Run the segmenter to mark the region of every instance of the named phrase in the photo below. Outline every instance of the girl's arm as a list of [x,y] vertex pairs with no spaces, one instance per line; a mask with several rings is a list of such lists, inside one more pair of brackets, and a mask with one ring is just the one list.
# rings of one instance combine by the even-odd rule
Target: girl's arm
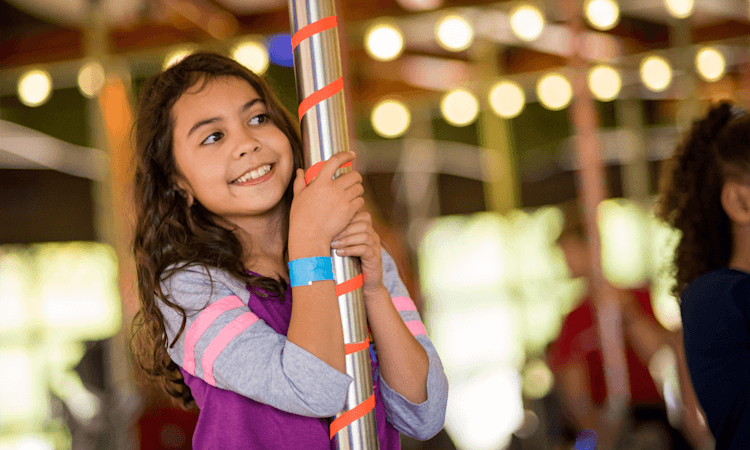
[[379,238],[372,228],[370,214],[361,211],[354,218],[348,227],[338,236],[332,246],[343,256],[357,256],[361,257],[364,279],[363,292],[369,325],[372,333],[380,370],[380,384],[387,418],[400,432],[417,439],[428,439],[438,433],[443,426],[447,404],[448,384],[440,359],[426,332],[415,306],[398,274],[395,263],[390,256],[380,248]]
[[[312,257],[330,257],[331,241],[351,220],[357,211],[363,207],[361,175],[352,171],[333,180],[334,174],[340,166],[354,159],[354,152],[342,152],[334,155],[325,162],[316,178],[305,186],[303,169],[298,169],[294,183],[294,200],[291,207],[288,248],[290,261]],[[288,340],[303,348],[342,373],[346,373],[343,333],[334,281],[316,281],[311,284],[292,288],[294,302],[287,336]]]
[[376,345],[379,362],[379,367],[383,378],[392,389],[411,402],[417,404],[425,402],[428,398],[427,391],[427,379],[429,364],[428,357],[424,349],[410,331],[397,310],[387,289],[382,285],[376,292],[368,294],[365,298],[368,322]]
[[183,307],[187,312],[185,327],[175,342],[175,337],[182,325],[183,316],[159,300],[157,304],[164,318],[169,343],[176,342],[167,349],[171,359],[187,373],[202,380],[209,385],[233,392],[290,413],[313,417],[331,417],[343,408],[347,391],[352,379],[278,333],[247,307],[250,294],[243,283],[219,270],[192,266],[181,269],[162,282],[162,288],[171,301]]

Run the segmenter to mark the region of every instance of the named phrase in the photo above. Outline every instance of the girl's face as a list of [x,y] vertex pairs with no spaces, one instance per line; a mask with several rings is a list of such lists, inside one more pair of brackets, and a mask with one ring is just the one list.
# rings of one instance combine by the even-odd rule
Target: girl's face
[[188,194],[190,204],[194,199],[211,212],[234,223],[244,217],[261,215],[276,210],[291,180],[293,169],[293,155],[291,145],[287,137],[269,118],[265,104],[257,92],[246,80],[235,77],[220,77],[211,80],[204,86],[201,79],[177,100],[172,108],[173,128],[173,149],[178,171],[177,185]]

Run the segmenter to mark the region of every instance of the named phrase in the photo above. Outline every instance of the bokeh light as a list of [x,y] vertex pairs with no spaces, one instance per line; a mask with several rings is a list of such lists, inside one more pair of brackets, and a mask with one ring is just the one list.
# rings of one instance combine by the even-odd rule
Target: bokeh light
[[597,209],[597,222],[600,228],[601,240],[601,261],[602,271],[606,278],[616,286],[625,288],[637,286],[644,282],[647,274],[648,236],[648,230],[646,218],[641,208],[633,203],[609,199],[600,203]]
[[588,82],[589,88],[594,96],[599,100],[605,102],[614,100],[619,94],[622,84],[621,78],[618,72],[612,67],[604,65],[600,65],[590,69],[588,76]]
[[444,0],[396,0],[404,9],[411,11],[422,11],[433,10],[439,8],[442,4]]
[[410,125],[410,113],[407,107],[401,102],[393,99],[380,102],[374,108],[371,115],[371,122],[373,127],[378,134],[384,137],[393,138],[403,135]]
[[479,111],[479,103],[476,97],[469,91],[462,89],[457,89],[446,94],[441,100],[440,109],[442,114],[446,121],[455,126],[464,126],[470,124],[477,118]]
[[650,90],[656,92],[661,92],[666,90],[670,85],[672,78],[672,70],[668,61],[662,57],[656,56],[649,56],[642,61],[640,67],[640,77],[645,86]]
[[490,91],[488,99],[492,110],[499,116],[507,119],[517,117],[521,112],[525,105],[525,96],[522,88],[515,82],[505,80],[495,84]]
[[570,82],[564,77],[557,73],[552,73],[546,75],[540,79],[537,85],[537,96],[544,107],[551,110],[561,110],[567,107],[572,99],[572,88]]
[[474,32],[470,24],[460,16],[456,15],[451,15],[444,18],[437,24],[436,31],[437,40],[440,45],[447,50],[456,52],[465,50],[470,46],[473,41],[474,36]]
[[541,12],[537,7],[530,5],[521,5],[513,10],[510,15],[511,28],[515,35],[525,41],[532,41],[538,38],[542,31],[544,26],[544,18]]
[[263,75],[269,66],[270,61],[268,51],[265,46],[258,42],[250,41],[237,45],[232,53],[232,57],[238,62],[246,67],[257,75]]
[[711,47],[704,47],[696,53],[695,63],[699,74],[704,80],[713,82],[718,80],[725,74],[726,63],[723,54],[715,48]]
[[367,52],[372,58],[382,61],[389,61],[395,59],[402,53],[404,46],[404,39],[402,33],[396,26],[389,24],[378,24],[370,29],[366,34],[365,39],[365,48]]
[[670,14],[674,17],[679,19],[683,19],[689,17],[692,13],[694,9],[694,0],[665,0],[665,4]]
[[79,89],[85,97],[90,98],[96,97],[104,85],[106,79],[104,67],[99,63],[95,61],[91,61],[81,67],[79,71],[77,80]]
[[52,81],[50,75],[47,71],[40,69],[35,69],[24,73],[20,78],[18,82],[18,94],[22,103],[30,107],[35,107],[44,104],[50,97],[52,90]]
[[554,378],[551,371],[544,361],[536,359],[526,364],[523,373],[523,391],[526,396],[530,398],[537,399],[546,396],[552,387]]
[[163,70],[166,70],[173,65],[176,64],[186,57],[193,53],[196,50],[192,47],[182,47],[172,51],[166,55],[163,64]]
[[619,7],[614,0],[588,0],[584,6],[586,18],[593,27],[600,30],[608,30],[614,27],[619,22]]

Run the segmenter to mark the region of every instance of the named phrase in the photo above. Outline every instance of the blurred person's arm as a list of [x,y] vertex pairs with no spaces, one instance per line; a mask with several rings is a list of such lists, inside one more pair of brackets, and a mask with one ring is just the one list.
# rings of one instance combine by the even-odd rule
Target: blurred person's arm
[[672,346],[676,353],[680,388],[683,403],[682,426],[682,432],[695,449],[709,449],[714,447],[714,438],[705,420],[705,415],[695,393],[693,386],[687,367],[687,363],[683,345],[682,330],[671,334]]
[[558,378],[563,401],[567,409],[570,413],[578,431],[589,429],[596,433],[600,448],[607,449],[613,447],[622,428],[623,423],[615,424],[609,423],[605,408],[598,407],[592,402],[589,386],[589,378],[586,366],[581,362],[574,361],[566,365],[560,372]]
[[678,378],[683,406],[681,421],[681,431],[695,449],[702,449],[711,446],[713,442],[711,433],[701,415],[703,414],[694,392],[687,368],[682,341],[681,332],[676,334],[669,332],[644,311],[633,294],[628,292],[621,292],[621,302],[623,309],[623,327],[639,359],[648,365],[655,353],[665,345],[670,346],[675,353],[677,360]]

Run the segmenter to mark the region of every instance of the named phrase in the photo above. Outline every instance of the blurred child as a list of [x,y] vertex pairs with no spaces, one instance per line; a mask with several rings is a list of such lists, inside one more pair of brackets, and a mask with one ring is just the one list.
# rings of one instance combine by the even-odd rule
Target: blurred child
[[705,412],[708,424],[716,440],[716,450],[750,448],[750,117],[742,109],[725,102],[711,107],[705,116],[694,123],[677,148],[667,172],[658,211],[660,218],[681,232],[674,260],[676,283],[672,293],[681,298],[681,310],[684,333],[684,346],[691,378],[698,398]]
[[596,310],[591,297],[591,256],[580,207],[576,202],[569,202],[562,207],[566,217],[565,226],[557,242],[563,253],[571,278],[585,277],[587,283],[583,301],[565,318],[558,340],[550,347],[548,356],[565,408],[569,413],[569,425],[575,434],[585,429],[594,430],[601,442],[614,446],[617,441],[622,448],[640,448],[638,442],[653,442],[644,448],[689,448],[678,432],[668,425],[665,403],[647,367],[655,352],[674,341],[669,333],[655,320],[648,287],[617,292],[621,310],[630,390],[631,410],[625,424],[609,424],[604,406],[607,396],[604,367],[596,317]]

